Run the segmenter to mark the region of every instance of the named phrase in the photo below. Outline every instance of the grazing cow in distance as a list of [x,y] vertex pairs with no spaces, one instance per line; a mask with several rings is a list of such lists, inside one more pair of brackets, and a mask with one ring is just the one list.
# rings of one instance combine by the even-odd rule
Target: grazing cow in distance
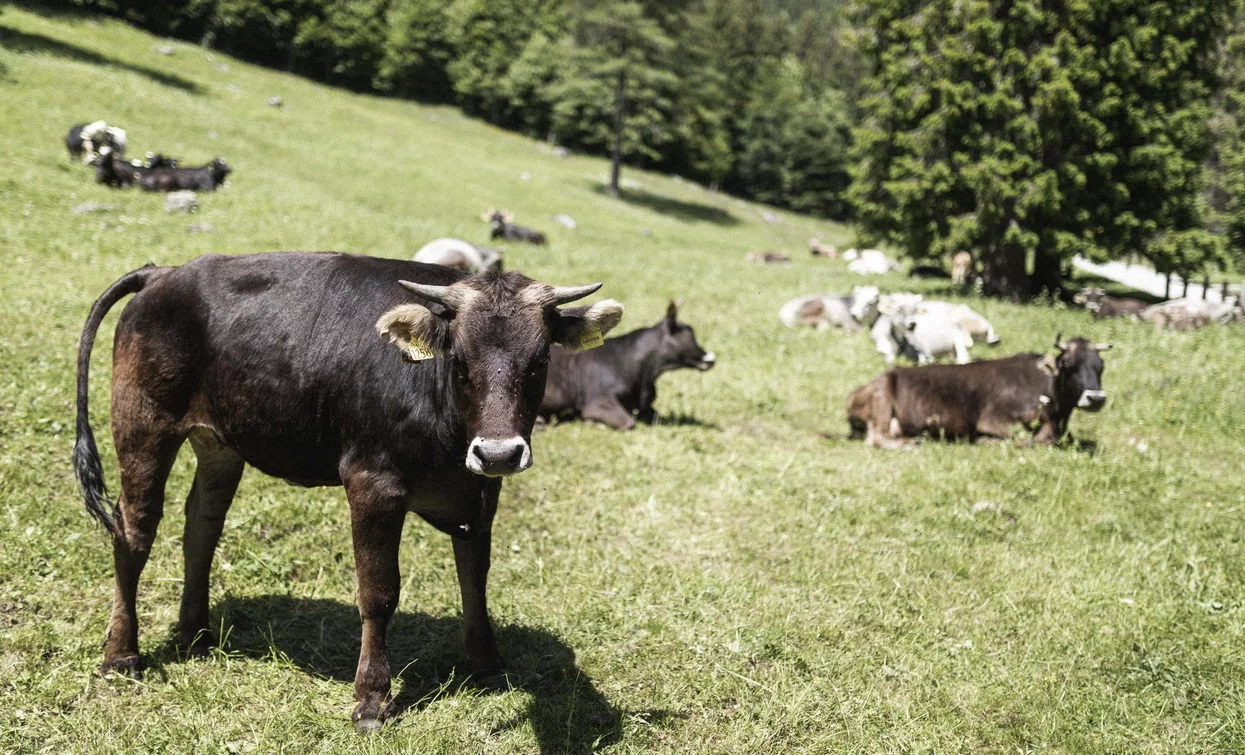
[[[857,312],[866,312],[871,301],[876,306],[877,296],[877,287],[855,287],[850,296],[829,294],[821,295],[809,295],[790,300],[780,309],[779,319],[787,327],[811,326],[819,330],[825,330],[831,327],[838,327],[853,332],[860,329],[861,316]],[[876,308],[872,311],[876,316]]]
[[149,169],[138,177],[138,184],[143,190],[167,192],[183,190],[204,191],[213,191],[223,183],[232,170],[223,158],[216,158],[207,164],[196,168],[166,167]]
[[[104,651],[104,670],[135,675],[139,671],[137,588],[162,516],[166,480],[183,443],[189,438],[198,462],[185,516],[185,574],[176,640],[182,650],[210,643],[208,583],[214,551],[245,465],[301,486],[343,485],[348,499],[362,637],[351,716],[360,732],[377,729],[391,702],[386,630],[400,598],[399,546],[406,513],[414,512],[451,537],[463,602],[466,656],[474,678],[498,683],[504,670],[485,603],[492,525],[503,478],[532,466],[530,438],[544,393],[550,346],[589,347],[621,319],[622,306],[612,301],[561,309],[601,286],[553,287],[513,272],[471,276],[439,266],[342,254],[271,253],[199,257],[179,267],[143,267],[120,278],[93,304],[78,347],[76,471],[88,510],[112,534],[116,585]],[[89,358],[96,333],[110,306],[134,293],[115,329],[111,424],[121,475],[121,494],[116,504],[109,499],[88,413]]]
[[809,240],[810,251],[813,257],[824,257],[830,259],[836,259],[839,255],[837,248],[832,245],[823,244],[817,239],[814,238]]
[[86,164],[91,164],[99,157],[111,154],[120,157],[124,156],[127,143],[126,131],[118,127],[109,127],[105,121],[100,120],[87,124],[74,125],[66,134],[65,144],[71,159],[82,158]]
[[1051,444],[1063,437],[1074,408],[1096,413],[1106,404],[1106,393],[1102,390],[1101,377],[1104,367],[1100,353],[1110,348],[1110,344],[1095,344],[1082,337],[1063,342],[1056,336],[1057,357],[1031,353],[961,365],[936,365],[892,369],[852,393],[847,402],[848,420],[854,438],[863,432],[868,445],[890,448],[902,447],[907,438],[930,435],[948,440],[975,440],[981,437],[1008,438],[1014,425],[1022,425],[1033,431],[1031,442]]
[[601,347],[585,353],[573,353],[561,348],[552,349],[548,381],[540,412],[543,418],[577,417],[602,423],[619,430],[631,430],[637,421],[651,424],[655,419],[656,381],[661,374],[674,369],[689,368],[705,371],[715,366],[716,358],[712,352],[705,352],[697,342],[692,327],[678,321],[678,303],[671,301],[664,318],[652,327],[639,329],[618,337],[606,340]]
[[792,261],[790,255],[786,253],[767,251],[748,252],[745,256],[746,261],[764,264],[788,264]]
[[920,295],[905,292],[879,295],[876,287],[857,287],[858,298],[851,312],[864,324],[871,327],[871,336],[879,353],[890,363],[902,353],[922,364],[934,361],[939,356],[954,354],[959,364],[969,361],[968,350],[978,337],[993,347],[1001,341],[986,319],[966,305],[925,299]]
[[463,240],[452,238],[438,238],[426,244],[418,250],[413,261],[428,264],[436,264],[474,274],[489,270],[500,272],[502,267],[502,258],[499,252],[488,247],[478,246]]
[[505,210],[491,210],[480,216],[489,223],[491,228],[490,237],[494,239],[501,238],[510,241],[519,241],[541,246],[546,244],[545,234],[526,227],[512,224],[513,216]]
[[942,268],[934,265],[923,264],[912,267],[909,271],[909,276],[922,279],[951,279],[950,274]]
[[969,277],[972,266],[972,256],[966,251],[959,251],[953,256],[952,263],[953,263],[951,276],[953,284],[959,286],[966,285],[969,281]]
[[1148,307],[1140,313],[1141,319],[1154,325],[1159,329],[1165,328],[1179,331],[1196,329],[1215,324],[1226,324],[1243,317],[1240,300],[1230,299],[1224,302],[1187,298],[1165,301]]
[[853,249],[843,254],[843,259],[849,260],[848,270],[854,273],[868,275],[874,275],[883,274],[899,268],[899,263],[888,257],[882,251],[870,249],[857,252]]
[[1137,318],[1151,305],[1138,299],[1125,297],[1114,297],[1107,295],[1102,288],[1088,287],[1073,297],[1074,303],[1082,305],[1091,313],[1094,319],[1101,319],[1127,317]]
[[132,185],[145,173],[145,169],[133,165],[114,153],[109,153],[97,156],[91,163],[95,168],[95,182],[118,188],[123,188]]

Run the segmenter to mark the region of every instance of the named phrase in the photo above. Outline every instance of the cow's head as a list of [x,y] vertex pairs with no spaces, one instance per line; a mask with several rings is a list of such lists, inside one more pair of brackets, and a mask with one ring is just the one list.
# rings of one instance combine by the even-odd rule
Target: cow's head
[[849,308],[849,312],[854,319],[866,325],[872,325],[877,319],[879,312],[878,308],[880,292],[877,286],[855,286],[852,292],[852,302]]
[[226,176],[230,174],[232,170],[223,158],[218,157],[212,160],[210,164],[211,174],[215,183],[220,184],[225,180]]
[[1077,408],[1096,413],[1106,405],[1106,394],[1100,382],[1105,365],[1099,353],[1113,348],[1109,343],[1095,344],[1084,338],[1075,338],[1065,342],[1058,333],[1055,340],[1055,348],[1059,352],[1055,360],[1054,374],[1055,390],[1060,407]]
[[619,323],[624,308],[617,301],[607,300],[588,306],[558,308],[594,293],[602,284],[574,287],[552,287],[512,271],[503,274],[489,273],[468,277],[447,287],[400,281],[401,285],[420,297],[420,302],[402,305],[384,314],[377,323],[377,330],[410,360],[443,359],[449,363],[454,396],[466,425],[467,448],[465,464],[474,474],[502,476],[524,471],[532,465],[530,437],[544,392],[550,345],[556,343],[573,352],[600,345],[603,335]]
[[715,353],[704,351],[696,340],[693,328],[689,325],[678,321],[678,303],[673,300],[669,302],[666,315],[656,328],[663,335],[659,348],[659,362],[661,371],[682,368],[693,368],[703,371],[712,368],[716,362]]

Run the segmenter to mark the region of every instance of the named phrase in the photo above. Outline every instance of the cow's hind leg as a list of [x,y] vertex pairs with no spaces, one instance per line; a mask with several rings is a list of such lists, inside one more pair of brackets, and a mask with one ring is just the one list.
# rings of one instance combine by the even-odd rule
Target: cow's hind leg
[[149,556],[163,512],[164,490],[167,478],[183,438],[171,433],[152,432],[148,434],[125,433],[117,437],[118,455],[121,471],[121,495],[119,501],[121,536],[113,538],[115,581],[113,605],[105,642],[103,673],[120,672],[137,678],[140,674],[136,604],[138,581]]
[[244,462],[236,452],[225,446],[210,431],[200,430],[191,434],[190,440],[197,458],[197,470],[185,508],[184,551],[185,577],[178,626],[177,641],[179,650],[202,652],[215,641],[209,631],[209,577],[215,550],[223,528],[223,524],[244,470]]

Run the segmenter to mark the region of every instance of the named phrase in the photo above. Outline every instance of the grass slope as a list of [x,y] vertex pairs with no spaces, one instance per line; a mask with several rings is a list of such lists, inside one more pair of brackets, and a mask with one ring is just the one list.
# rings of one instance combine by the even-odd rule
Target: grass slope
[[[594,158],[555,159],[543,145],[462,117],[457,111],[338,92],[177,43],[171,57],[152,50],[158,40],[118,23],[9,7],[0,16],[0,119],[7,140],[0,167],[0,752],[300,752],[723,752],[1185,752],[1245,750],[1245,660],[1242,655],[1242,331],[1159,333],[1129,322],[1096,323],[1080,312],[974,301],[1004,337],[998,354],[1046,349],[1057,330],[1117,343],[1104,378],[1113,402],[1100,416],[1077,415],[1072,429],[1097,452],[927,444],[912,452],[886,453],[816,435],[843,431],[844,396],[884,367],[866,337],[784,330],[775,312],[791,296],[861,284],[841,263],[810,260],[803,251],[807,237],[849,242],[847,229],[763,209],[655,174],[629,170],[630,199],[612,201],[598,190],[607,166]],[[403,537],[404,594],[390,637],[402,700],[412,707],[374,739],[357,739],[347,720],[358,639],[346,505],[340,489],[300,490],[248,471],[225,531],[214,571],[213,614],[227,642],[206,660],[179,661],[168,645],[180,588],[180,505],[193,469],[186,449],[170,482],[167,515],[140,593],[141,642],[150,671],[143,682],[105,681],[95,675],[111,592],[111,550],[84,512],[70,470],[75,342],[90,303],[117,276],[149,261],[175,265],[204,253],[326,248],[405,258],[436,235],[485,240],[479,211],[499,205],[552,235],[548,249],[509,248],[507,266],[562,285],[605,280],[603,292],[628,304],[623,330],[656,321],[670,297],[685,298],[684,313],[720,364],[708,374],[676,373],[662,379],[659,412],[678,420],[624,434],[568,423],[537,435],[535,469],[507,483],[498,520],[491,593],[501,646],[521,681],[519,690],[482,696],[452,684],[461,657],[459,603],[448,539],[412,518]],[[65,155],[59,140],[69,125],[101,117],[128,128],[133,155],[155,149],[197,163],[222,154],[237,170],[228,189],[200,198],[213,234],[188,234],[189,217],[164,213],[161,196],[104,189]],[[112,314],[96,347],[91,410],[116,487],[106,423]],[[790,267],[756,267],[741,258],[755,249],[787,249],[796,259]],[[109,214],[72,215],[69,208],[90,200],[117,205]],[[565,212],[580,222],[573,232],[549,220]],[[894,275],[883,286],[922,289]],[[1007,513],[973,509],[985,500]]]

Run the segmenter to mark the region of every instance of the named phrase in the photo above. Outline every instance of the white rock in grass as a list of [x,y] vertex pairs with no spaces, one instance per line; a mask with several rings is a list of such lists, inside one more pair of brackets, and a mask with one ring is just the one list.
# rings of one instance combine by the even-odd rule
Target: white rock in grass
[[552,219],[558,223],[569,229],[574,229],[578,226],[576,222],[571,216],[564,214],[555,214]]
[[163,55],[173,55],[176,49],[171,46],[167,45],[155,45],[153,48],[155,51]]
[[268,98],[267,103],[270,106],[281,108],[283,105],[283,98],[279,96],[275,96]]
[[187,213],[196,211],[198,208],[197,198],[193,191],[185,190],[168,193],[165,199],[165,210],[170,213],[177,212],[182,212]]

